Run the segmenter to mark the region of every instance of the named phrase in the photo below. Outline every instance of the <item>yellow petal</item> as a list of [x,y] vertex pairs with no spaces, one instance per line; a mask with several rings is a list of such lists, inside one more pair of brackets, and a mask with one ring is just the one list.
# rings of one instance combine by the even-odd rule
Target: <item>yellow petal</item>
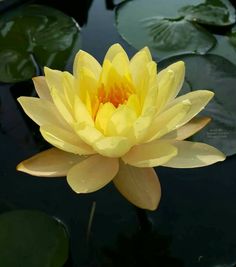
[[80,50],[76,55],[74,62],[73,69],[73,73],[76,78],[77,78],[81,75],[80,73],[81,69],[86,68],[90,70],[93,74],[96,79],[97,80],[98,80],[101,72],[101,66],[95,58],[88,53],[82,50]]
[[153,168],[138,168],[127,165],[120,163],[119,172],[113,180],[116,187],[123,196],[129,201],[136,206],[143,209],[154,210],[156,209],[159,203],[161,196],[161,189],[160,185],[159,180]]
[[153,116],[156,112],[157,111],[156,106],[157,88],[158,87],[149,87],[146,92],[146,94],[144,100],[142,101],[143,103],[141,114],[141,115],[145,116],[150,115],[148,116]]
[[149,128],[152,122],[152,117],[150,116],[140,116],[134,123],[132,127],[133,135],[135,139],[135,143],[138,144],[142,141],[148,131]]
[[94,99],[97,94],[98,82],[94,77],[90,70],[84,67],[85,68],[81,68],[80,72],[81,74],[78,79],[75,80],[76,84],[76,89],[77,93],[83,102],[86,106],[89,112],[92,114],[93,107],[92,107],[94,100]]
[[147,68],[149,73],[150,80],[149,78],[149,87],[154,87],[158,88],[157,67],[157,66],[156,62],[152,61],[151,61],[147,64]]
[[136,70],[135,65],[137,64],[139,65],[141,63],[145,64],[145,65],[151,61],[152,61],[152,57],[150,52],[148,48],[146,47],[145,47],[139,51],[132,57],[130,61],[130,65],[131,69],[135,68]]
[[140,98],[140,102],[142,107],[147,92],[149,88],[149,84],[150,76],[147,64],[149,61],[145,52],[139,52],[131,59],[129,68],[136,91],[137,94]]
[[131,141],[128,138],[119,136],[106,137],[98,130],[94,127],[89,126],[84,124],[79,124],[81,125],[76,125],[76,131],[79,136],[84,142],[92,147],[98,153],[104,156],[114,158],[123,156],[124,154],[128,152],[132,145]]
[[150,141],[161,137],[171,131],[172,131],[177,128],[179,124],[189,111],[191,107],[190,101],[186,100],[181,101],[183,102],[178,103],[160,114],[155,117],[150,126],[147,132],[146,139]]
[[75,80],[73,76],[69,73],[68,72],[64,72],[63,75],[63,82],[64,96],[67,103],[70,108],[70,110],[72,110],[74,106],[74,97],[76,93],[75,88]]
[[47,141],[54,146],[64,151],[76,154],[83,155],[93,154],[94,153],[93,149],[82,141],[77,135],[70,131],[57,127],[54,125],[44,125],[40,127],[40,131],[45,140]]
[[124,56],[126,62],[129,61],[128,57],[126,53],[120,44],[116,43],[117,44],[113,44],[108,50],[104,58],[104,60],[109,60],[111,62],[113,61],[115,57],[119,54],[123,55],[123,58]]
[[68,124],[72,125],[75,121],[71,107],[71,106],[68,105],[65,98],[63,94],[60,93],[54,88],[51,89],[51,93],[53,100],[53,101],[58,111],[64,119]]
[[91,126],[85,123],[75,124],[75,130],[78,135],[83,141],[91,146],[93,146],[93,145],[95,142],[103,137],[103,134],[93,126]]
[[161,74],[162,78],[158,80],[158,86],[157,101],[156,103],[158,111],[159,112],[161,111],[168,101],[168,99],[169,99],[175,84],[175,73],[171,70],[167,70],[169,71],[165,71],[162,75]]
[[74,118],[73,118],[71,113],[72,113],[71,107],[72,106],[67,103],[68,98],[65,97],[64,80],[64,73],[60,71],[52,70],[46,67],[44,68],[46,81],[48,85],[54,103],[63,118],[70,124],[74,123]]
[[81,125],[77,125],[76,130],[77,133],[81,138],[84,142],[92,146],[95,151],[100,154],[107,157],[120,157],[126,153],[127,153],[130,148],[132,145],[128,138],[124,137],[114,136],[116,137],[106,137],[99,131],[95,128],[87,125],[79,124]]
[[36,123],[40,126],[46,124],[54,124],[58,126],[59,127],[67,128],[68,129],[70,128],[68,124],[66,122],[60,115],[58,111],[53,103],[44,99],[32,97],[19,97],[17,100],[21,105],[27,115]]
[[114,68],[119,74],[119,75],[124,76],[126,75],[128,77],[130,76],[129,69],[129,60],[126,54],[122,53],[118,53],[113,59],[112,61],[112,65]]
[[74,111],[76,123],[85,123],[92,126],[94,125],[94,122],[92,118],[90,113],[88,111],[86,107],[79,97],[77,95],[73,97],[75,98],[74,101],[75,101],[74,108],[75,109]]
[[95,142],[93,145],[94,150],[98,152],[100,154],[107,157],[117,158],[122,156],[127,153],[130,149],[132,145],[132,144],[128,138],[124,137],[115,136],[113,137],[103,137]]
[[150,51],[148,47],[145,47],[141,49],[140,52],[144,52],[146,55],[147,62],[148,61],[152,61],[152,56]]
[[172,143],[176,148],[177,148],[178,152],[177,156],[171,159],[167,162],[168,163],[162,164],[167,167],[180,168],[188,168],[201,167],[213,164],[219,161],[223,161],[225,159],[225,155],[217,149],[213,147],[203,143],[192,142],[186,141],[176,141]]
[[135,146],[125,155],[122,158],[124,162],[130,165],[138,167],[151,167],[163,165],[165,163],[177,154],[177,149],[167,141],[157,140],[154,141],[149,143],[148,143]]
[[107,124],[107,129],[106,131],[107,135],[112,136],[129,136],[130,130],[133,125],[134,121],[137,119],[136,112],[132,109],[126,105],[120,105],[112,115],[109,120]]
[[66,176],[69,170],[72,166],[81,161],[85,159],[87,157],[81,156],[80,156],[60,150],[56,148],[52,148],[47,150],[46,150],[37,154],[30,158],[21,162],[17,167],[17,170],[20,171],[36,176],[45,177],[61,177]]
[[186,94],[177,98],[168,105],[166,106],[165,110],[166,110],[183,101],[186,100],[191,102],[191,108],[179,123],[178,126],[179,127],[185,124],[189,121],[195,116],[202,110],[204,109],[204,108],[214,95],[214,93],[210,91],[206,90],[198,90]]
[[[159,90],[163,92],[161,92],[162,96],[164,92],[164,97],[165,103],[162,104],[164,105],[175,98],[178,94],[183,85],[185,74],[185,65],[183,61],[179,61],[169,66],[163,70],[159,73],[158,74],[158,79],[160,86],[159,85]],[[172,85],[167,88],[166,89],[165,83],[167,82],[166,77],[167,79],[168,75],[167,73],[173,73],[173,81]],[[162,91],[164,90],[165,92]]]
[[107,131],[107,126],[108,122],[110,119],[112,115],[116,110],[116,109],[112,103],[108,102],[104,104],[100,104],[100,106],[97,113],[95,122],[96,128],[104,134],[106,135]]
[[39,77],[34,77],[32,78],[35,88],[36,91],[38,95],[41,99],[45,99],[49,101],[53,101],[52,100],[49,88],[47,84],[44,76],[37,76]]
[[131,94],[133,95],[130,95],[126,104],[129,107],[133,110],[134,110],[137,116],[139,116],[141,112],[141,107],[140,102],[137,95],[135,94]]
[[119,168],[119,164],[117,159],[108,158],[98,155],[94,155],[79,163],[72,167],[68,173],[67,178],[68,183],[73,190],[77,193],[87,193],[96,191],[103,187],[111,181],[117,173]]
[[207,117],[197,117],[199,118],[194,118],[189,121],[189,122],[178,129],[175,130],[169,133],[162,137],[162,139],[170,139],[183,140],[188,138],[196,133],[206,126],[211,120],[211,118]]
[[53,88],[59,92],[62,93],[64,93],[63,84],[63,78],[64,80],[63,72],[61,71],[51,69],[47,67],[44,67],[45,77],[46,82],[51,93],[51,89]]

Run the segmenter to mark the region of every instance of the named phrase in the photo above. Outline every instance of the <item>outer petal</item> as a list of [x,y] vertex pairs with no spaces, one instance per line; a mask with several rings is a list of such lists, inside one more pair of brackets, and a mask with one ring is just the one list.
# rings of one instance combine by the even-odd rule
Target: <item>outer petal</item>
[[169,133],[162,137],[162,139],[168,139],[183,140],[188,138],[196,133],[206,126],[211,120],[211,118],[207,117],[197,117],[199,118],[194,118],[191,120],[189,122],[178,129],[175,130]]
[[[68,97],[66,97],[65,92],[65,86],[64,79],[65,75],[68,79],[70,75],[66,75],[63,72],[49,69],[49,68],[44,67],[46,81],[49,87],[53,101],[58,110],[61,114],[62,117],[70,124],[74,123],[74,119],[72,115],[72,111],[71,107],[68,103]],[[70,94],[67,89],[67,96]]]
[[17,167],[17,170],[20,171],[36,176],[45,177],[61,177],[66,176],[69,170],[72,166],[81,161],[85,159],[87,157],[81,156],[80,156],[60,150],[56,148],[52,148],[47,150],[46,150],[37,154],[30,158],[21,162]]
[[45,99],[49,101],[53,101],[52,100],[49,88],[47,84],[44,76],[37,76],[39,77],[34,77],[32,78],[35,88],[36,91],[38,95],[41,99]]
[[47,67],[44,67],[45,77],[46,82],[51,93],[51,89],[54,88],[59,92],[62,93],[64,92],[63,85],[63,72],[61,71],[51,69]]
[[60,115],[58,111],[53,103],[44,99],[37,98],[33,97],[20,97],[17,99],[27,115],[35,122],[40,126],[46,124],[53,124],[59,127],[67,128],[68,130],[69,126],[66,122]]
[[[172,100],[177,96],[179,92],[182,87],[184,81],[185,71],[185,65],[183,61],[179,61],[169,66],[163,70],[158,74],[159,86],[159,90],[165,90],[165,92],[162,91],[161,94],[165,101],[164,105],[168,102]],[[165,79],[170,75],[168,74],[173,73],[173,80],[171,86],[170,85],[167,89],[165,86],[166,81],[169,82]]]
[[134,147],[125,155],[122,158],[124,162],[130,165],[138,167],[151,167],[158,166],[162,165],[167,162],[172,158],[177,155],[177,149],[167,141],[157,140],[154,141],[149,143],[148,143],[140,145]]
[[225,159],[225,155],[217,149],[213,147],[203,143],[192,142],[186,141],[177,141],[172,144],[178,149],[178,153],[176,157],[174,157],[167,162],[168,163],[163,164],[164,166],[176,168],[188,168],[201,167],[213,164],[219,161],[223,161]]
[[155,117],[150,127],[147,132],[146,139],[149,140],[153,140],[159,138],[169,132],[177,128],[181,120],[182,122],[183,118],[185,118],[189,111],[191,107],[191,103],[187,100],[183,100],[182,102],[178,103],[160,114]]
[[58,148],[67,152],[77,154],[84,155],[93,154],[94,150],[89,146],[82,141],[77,135],[70,131],[57,127],[54,125],[44,125],[40,127],[40,131],[45,140],[47,141],[54,146]]
[[81,69],[85,68],[90,69],[96,79],[97,81],[99,78],[101,70],[101,66],[95,58],[88,53],[82,50],[80,50],[77,54],[74,61],[73,69],[73,73],[76,78],[77,78],[81,75],[80,74]]
[[202,110],[204,109],[204,108],[214,95],[214,93],[210,91],[206,90],[198,90],[186,94],[177,98],[168,105],[166,106],[165,110],[169,109],[170,108],[178,103],[183,102],[181,101],[187,100],[191,102],[191,108],[184,118],[178,123],[178,127],[179,127],[185,124],[189,121]]
[[138,168],[127,165],[120,163],[120,168],[118,173],[113,180],[116,187],[125,198],[133,204],[138,207],[145,209],[151,210],[155,210],[159,203],[161,195],[161,189],[159,181],[157,176],[153,168]]
[[67,176],[67,180],[72,189],[77,193],[86,193],[93,192],[103,187],[111,181],[117,173],[119,168],[119,164],[118,159],[106,158],[100,155],[94,155],[79,163],[73,167],[72,167]]

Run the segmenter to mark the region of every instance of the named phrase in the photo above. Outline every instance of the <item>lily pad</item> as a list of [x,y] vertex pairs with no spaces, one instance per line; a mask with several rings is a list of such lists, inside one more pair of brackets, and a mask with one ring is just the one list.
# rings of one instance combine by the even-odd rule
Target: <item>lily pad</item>
[[236,27],[234,26],[229,34],[224,36],[222,35],[215,35],[216,39],[217,39],[217,43],[216,46],[208,53],[215,54],[216,54],[224,57],[236,65]]
[[34,76],[42,72],[42,68],[46,66],[59,69],[64,69],[69,60],[73,58],[78,49],[79,43],[79,27],[75,21],[61,12],[50,7],[39,5],[27,5],[8,12],[3,15],[0,20],[0,81],[5,82],[16,82],[29,79]]
[[65,263],[68,257],[68,251],[69,243],[67,233],[61,222],[39,211],[19,210],[5,213],[0,215],[0,266],[14,267],[18,266],[51,267],[62,267]]
[[163,58],[174,55],[189,53],[205,54],[215,46],[216,42],[214,35],[203,28],[202,24],[217,26],[227,26],[236,22],[235,9],[228,0],[176,0],[136,0],[134,1],[127,1],[117,7],[116,12],[116,22],[117,28],[120,34],[126,41],[137,49],[147,46],[151,49],[153,54],[159,58]]
[[235,10],[231,3],[227,0],[207,0],[203,3],[198,5],[189,5],[184,7],[179,10],[179,13],[184,16],[188,20],[200,23],[202,24],[218,26],[226,26],[235,23],[236,18],[235,17]]
[[209,50],[215,42],[215,38],[205,30],[205,29],[198,25],[188,21],[184,18],[170,19],[162,17],[155,17],[145,20],[146,26],[149,31],[150,36],[152,36],[153,40],[153,47],[158,50],[169,53],[171,51],[192,51],[200,53],[203,53]]
[[199,55],[182,55],[169,58],[160,62],[158,67],[161,69],[178,60],[183,60],[186,64],[186,76],[185,80],[188,85],[188,88],[183,88],[184,93],[190,90],[191,91],[201,89],[207,89],[213,91],[216,95],[201,113],[201,115],[212,117],[212,121],[208,126],[192,137],[192,140],[203,142],[215,146],[229,156],[236,153],[236,107],[235,103],[236,95],[236,66],[223,57],[216,55],[209,55],[211,54],[203,56]]

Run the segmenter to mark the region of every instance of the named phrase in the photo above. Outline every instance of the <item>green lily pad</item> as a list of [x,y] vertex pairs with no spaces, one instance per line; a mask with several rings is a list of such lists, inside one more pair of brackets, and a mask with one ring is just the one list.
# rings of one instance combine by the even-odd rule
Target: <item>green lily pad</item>
[[231,3],[227,0],[206,0],[206,2],[198,5],[189,5],[184,7],[179,10],[179,13],[184,16],[188,20],[208,25],[223,26],[230,25],[234,23],[235,23],[236,18],[235,17],[235,10]]
[[69,240],[65,229],[61,222],[39,211],[19,210],[0,214],[0,266],[14,267],[19,266],[50,267],[62,267],[65,263],[68,257]]
[[158,50],[165,52],[186,50],[191,51],[202,53],[208,51],[212,46],[215,42],[215,38],[200,26],[196,24],[190,22],[183,18],[177,19],[169,19],[161,17],[154,17],[144,22],[148,22],[146,25],[149,30],[150,35],[153,39],[153,47]]
[[181,9],[189,5],[195,6],[206,3],[202,0],[158,0],[136,0],[134,1],[127,1],[120,5],[116,10],[116,25],[119,32],[126,41],[137,49],[147,46],[151,49],[153,54],[160,58],[163,58],[172,55],[176,55],[186,53],[196,53],[203,54],[210,50],[214,46],[216,41],[213,35],[196,23],[193,18],[193,22]]
[[16,82],[29,79],[41,72],[43,67],[46,66],[59,69],[64,69],[69,60],[73,58],[78,49],[79,43],[79,27],[75,21],[58,10],[46,6],[36,5],[27,5],[6,13],[1,17],[0,22],[0,81],[5,82]]
[[217,42],[216,46],[212,49],[211,50],[209,53],[214,54],[216,54],[224,57],[236,65],[236,26],[234,26],[228,34],[224,36],[222,35],[215,35]]
[[212,122],[205,128],[191,138],[193,140],[207,143],[216,147],[222,151],[228,156],[236,153],[236,107],[235,103],[236,95],[236,66],[221,56],[207,54],[203,56],[199,55],[182,55],[169,58],[160,62],[159,64],[159,68],[163,68],[176,61],[183,60],[186,64],[186,77],[185,79],[188,85],[188,88],[183,88],[184,93],[190,90],[191,91],[201,89],[207,89],[214,92],[215,96],[201,113],[201,115],[212,117]]

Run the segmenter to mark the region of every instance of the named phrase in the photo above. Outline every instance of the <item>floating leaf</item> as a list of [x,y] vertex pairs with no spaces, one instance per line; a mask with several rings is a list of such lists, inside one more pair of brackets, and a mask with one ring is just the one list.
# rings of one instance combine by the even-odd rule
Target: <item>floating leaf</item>
[[60,69],[64,69],[69,59],[74,57],[75,52],[78,50],[79,34],[79,28],[75,21],[61,12],[55,9],[49,7],[37,5],[27,5],[17,9],[6,13],[1,17],[0,22],[0,81],[5,82],[15,82],[29,79],[33,76],[40,73],[38,72],[45,66]]
[[197,52],[202,53],[208,51],[212,46],[215,41],[214,37],[205,30],[200,26],[196,24],[192,23],[188,21],[183,18],[171,19],[160,17],[154,17],[146,20],[147,24],[146,25],[149,30],[150,36],[152,36],[155,49],[163,51],[177,51],[184,50]]
[[[183,60],[186,64],[186,81],[190,89],[191,90],[206,89],[212,90],[215,94],[213,99],[202,112],[201,115],[208,116],[214,120],[204,129],[191,138],[195,141],[200,141],[207,143],[216,147],[222,151],[227,155],[231,155],[236,153],[236,107],[235,103],[236,95],[236,90],[235,86],[236,82],[236,66],[221,56],[213,55],[207,55],[203,56],[197,55],[182,55],[169,58],[159,63],[159,68],[163,68],[176,61]],[[185,93],[189,89],[184,88]]]
[[195,52],[203,54],[210,50],[215,44],[215,37],[194,22],[190,21],[180,14],[179,10],[185,6],[192,4],[193,6],[205,3],[201,0],[183,0],[179,1],[171,0],[137,0],[135,1],[127,1],[120,5],[116,10],[116,22],[117,28],[122,37],[137,49],[139,49],[147,45],[152,51],[152,53],[160,58],[183,53],[193,53]]
[[228,0],[206,0],[206,2],[198,5],[189,5],[184,7],[179,10],[179,13],[184,16],[188,20],[200,23],[209,25],[222,26],[230,25],[234,23],[235,23],[236,18],[235,17],[235,10],[234,8]]
[[215,35],[217,42],[216,46],[208,53],[212,54],[216,54],[224,57],[234,64],[236,65],[236,27],[233,27],[229,35],[224,36],[222,35]]
[[0,214],[0,266],[14,267],[17,266],[29,266],[40,267],[44,266],[57,267],[62,267],[67,260],[69,243],[66,231],[63,225],[57,220],[41,212],[24,210],[19,210]]

